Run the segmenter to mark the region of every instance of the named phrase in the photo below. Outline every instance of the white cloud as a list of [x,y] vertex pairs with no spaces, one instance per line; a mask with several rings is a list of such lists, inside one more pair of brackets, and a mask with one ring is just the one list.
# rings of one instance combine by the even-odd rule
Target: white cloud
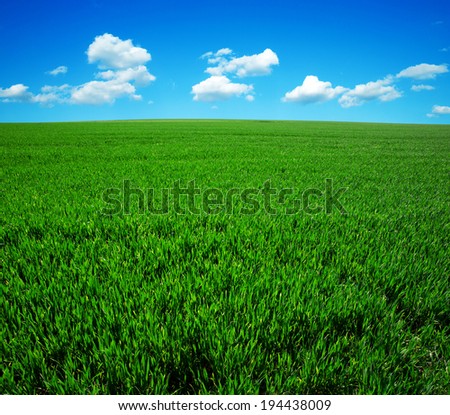
[[142,65],[151,60],[151,56],[146,49],[134,46],[130,39],[126,40],[125,41],[108,33],[96,37],[94,41],[89,47],[87,53],[89,63],[93,63],[98,62],[100,68],[109,68],[122,69]]
[[136,88],[128,82],[122,82],[115,80],[111,80],[109,81],[92,81],[79,86],[73,89],[70,100],[71,103],[78,104],[96,104],[113,103],[118,98],[128,96],[133,99],[139,98],[141,97],[135,94]]
[[15,84],[8,88],[0,88],[0,100],[3,102],[31,102],[33,98],[33,94],[28,91],[29,87],[22,84]]
[[47,94],[38,94],[34,96],[32,102],[39,103],[43,105],[44,106],[50,107],[54,106],[54,103],[62,102],[62,101],[59,95],[54,93],[51,93]]
[[273,66],[279,63],[277,55],[271,49],[265,49],[262,53],[248,56],[235,57],[231,48],[222,48],[215,52],[208,51],[202,55],[200,59],[206,59],[209,65],[214,65],[209,67],[204,71],[211,76],[203,81],[193,86],[191,92],[194,96],[194,101],[212,101],[225,100],[234,97],[245,95],[245,99],[249,102],[254,101],[253,90],[253,85],[232,82],[228,76],[241,78],[251,76],[265,75],[270,74]]
[[396,89],[392,84],[394,79],[391,75],[381,80],[371,81],[365,84],[360,84],[344,93],[339,100],[340,105],[345,108],[362,105],[365,102],[377,99],[383,102],[391,101],[402,96],[401,92]]
[[397,78],[409,78],[421,80],[429,79],[433,79],[439,74],[447,73],[448,71],[447,64],[438,65],[422,63],[418,65],[408,67],[397,74]]
[[148,84],[156,79],[153,75],[148,72],[147,68],[143,64],[133,68],[129,68],[122,70],[118,70],[116,71],[110,70],[98,73],[96,77],[107,80],[115,80],[119,82],[128,82],[133,81],[139,86],[144,86]]
[[209,102],[229,99],[234,96],[239,96],[252,93],[253,89],[252,85],[237,83],[233,83],[225,76],[211,76],[211,77],[193,86],[191,93],[194,94],[194,101],[202,101]]
[[55,76],[56,76],[60,74],[66,74],[68,72],[68,68],[65,66],[60,66],[48,72],[48,74]]
[[436,88],[432,87],[434,86],[421,84],[419,85],[413,85],[411,88],[412,91],[419,92],[425,90],[433,90]]
[[201,59],[207,59],[208,63],[209,64],[213,64],[222,63],[226,62],[226,58],[224,58],[225,55],[229,55],[232,54],[232,50],[229,48],[223,48],[221,49],[220,49],[216,52],[211,52],[211,51],[204,53],[201,57]]
[[59,86],[49,86],[47,85],[41,88],[41,93],[33,96],[32,102],[39,103],[45,106],[51,107],[56,103],[61,103],[68,102],[70,95],[71,87],[67,84]]
[[432,118],[436,118],[440,115],[450,115],[450,106],[446,106],[434,105],[432,108],[432,109],[431,113],[426,114],[427,117]]
[[53,93],[63,91],[68,89],[69,87],[70,89],[70,85],[66,84],[64,84],[60,86],[53,86],[45,85],[45,86],[41,88],[41,92],[44,93]]
[[211,51],[207,51],[209,52],[205,52],[202,56],[201,54],[200,59],[205,59],[215,54]]
[[219,56],[228,55],[232,53],[232,50],[229,48],[221,48],[223,49],[219,49],[216,53],[216,56]]
[[[141,95],[136,94],[136,86],[145,86],[156,79],[143,64],[152,58],[146,49],[134,46],[130,40],[122,40],[110,34],[98,35],[86,51],[90,62],[97,62],[99,69],[107,69],[96,74],[97,79],[78,86],[71,86],[66,84],[59,86],[42,86],[40,93],[35,95],[28,91],[28,87],[22,84],[17,84],[5,89],[0,88],[0,102],[21,102],[38,103],[45,106],[51,106],[56,103],[87,104],[96,104],[113,103],[116,99],[127,96],[131,99],[137,101],[142,99]],[[47,73],[55,75],[67,72],[67,67],[61,66]]]
[[215,76],[220,76],[226,74],[231,74],[240,77],[267,75],[271,73],[272,66],[280,64],[279,63],[278,55],[270,49],[265,49],[262,53],[249,56],[244,55],[244,56],[236,58],[230,57],[231,49],[223,48],[214,54],[208,55],[208,63],[213,64],[219,64],[216,66],[207,68],[205,72]]
[[304,103],[323,102],[328,101],[347,91],[347,89],[341,86],[333,88],[331,83],[320,81],[317,76],[310,75],[305,77],[302,85],[298,86],[291,91],[286,93],[282,100],[285,102],[299,102]]
[[434,105],[432,109],[432,113],[435,114],[439,114],[441,115],[446,114],[450,114],[450,106],[444,106]]
[[22,84],[18,84],[5,89],[0,89],[0,101],[5,102],[39,103],[45,106],[51,106],[55,103],[60,103],[67,102],[68,98],[70,95],[70,86],[66,84],[59,86],[49,86],[47,85],[41,88],[41,92],[35,95],[28,91],[28,87]]
[[87,51],[88,58],[90,63],[97,62],[100,69],[112,68],[105,71],[99,72],[96,76],[101,80],[88,82],[73,89],[70,102],[77,104],[94,104],[113,103],[116,99],[127,96],[133,100],[142,100],[141,96],[136,94],[136,86],[144,86],[155,80],[155,76],[150,73],[144,64],[150,60],[151,56],[146,49],[134,46],[131,40],[123,40],[110,34],[106,33],[103,35],[97,36],[94,41],[89,47]]

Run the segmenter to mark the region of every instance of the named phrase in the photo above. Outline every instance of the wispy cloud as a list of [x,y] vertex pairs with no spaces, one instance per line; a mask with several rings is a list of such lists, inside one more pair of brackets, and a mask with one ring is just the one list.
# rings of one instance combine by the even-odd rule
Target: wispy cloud
[[109,81],[113,80],[121,83],[125,83],[133,81],[139,86],[144,86],[148,84],[156,79],[153,75],[148,72],[147,68],[143,64],[136,67],[118,70],[110,70],[98,73],[97,78],[103,79]]
[[417,92],[423,91],[426,90],[430,91],[435,89],[435,87],[428,85],[421,84],[419,85],[412,85],[411,90]]
[[450,106],[446,106],[434,105],[432,109],[432,113],[441,115],[446,114],[444,115],[450,114]]
[[215,52],[210,51],[205,53],[201,56],[201,59],[208,59],[208,63],[214,64],[215,63],[219,62],[218,58],[221,58],[222,56],[232,54],[232,50],[229,48],[222,48]]
[[56,76],[60,74],[66,74],[68,72],[68,68],[65,66],[58,66],[58,67],[52,70],[47,72],[49,74],[53,76]]
[[440,116],[438,115],[449,115],[450,113],[450,106],[446,106],[434,105],[431,112],[432,113],[428,113],[425,115],[429,118],[436,118]]
[[439,65],[422,63],[417,65],[409,67],[401,71],[397,74],[397,78],[410,78],[418,80],[435,79],[437,75],[447,73],[448,69],[447,64],[443,64]]
[[60,86],[51,86],[47,85],[41,88],[41,92],[38,94],[33,96],[33,102],[38,103],[44,106],[51,107],[57,103],[61,103],[68,102],[70,99],[72,88],[69,84],[64,84]]

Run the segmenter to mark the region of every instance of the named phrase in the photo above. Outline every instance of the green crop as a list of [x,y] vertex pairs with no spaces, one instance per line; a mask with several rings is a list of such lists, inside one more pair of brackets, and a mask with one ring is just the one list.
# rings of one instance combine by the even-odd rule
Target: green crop
[[[445,394],[450,392],[450,336],[449,185],[450,126],[438,126],[297,122],[221,121],[144,121],[36,124],[0,124],[0,139],[2,159],[0,259],[1,263],[0,388],[3,394]],[[243,201],[238,198],[233,211],[155,214],[140,208],[136,195],[130,200],[130,213],[105,214],[105,189],[121,189],[125,180],[141,190],[154,189],[158,204],[161,190],[178,181],[184,186],[193,179],[198,189],[260,189],[268,180],[275,189],[322,189],[328,177],[336,188],[346,188],[340,199],[346,214],[336,209],[310,214],[302,210],[290,215],[279,209],[274,215],[262,210],[242,215]]]

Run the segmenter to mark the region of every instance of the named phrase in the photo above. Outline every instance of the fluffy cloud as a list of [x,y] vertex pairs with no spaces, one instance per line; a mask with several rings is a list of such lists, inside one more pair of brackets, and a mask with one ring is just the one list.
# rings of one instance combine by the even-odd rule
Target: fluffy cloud
[[[448,72],[447,64],[438,65],[426,64],[422,63],[405,69],[400,72],[395,76],[389,75],[382,79],[357,85],[352,89],[347,89],[339,86],[335,88],[328,82],[322,82],[316,77],[311,75],[306,77],[302,85],[285,94],[282,100],[286,102],[296,101],[304,103],[326,101],[335,98],[340,95],[339,103],[342,107],[347,108],[361,105],[369,101],[377,100],[383,102],[391,101],[401,97],[402,93],[395,84],[400,78],[423,79],[433,79],[439,74]],[[411,86],[411,90],[417,92],[427,90],[432,90],[436,89],[432,85],[419,84]]]
[[[84,104],[96,104],[113,103],[117,98],[128,97],[133,100],[139,100],[143,98],[136,93],[136,86],[144,86],[157,79],[149,73],[144,63],[150,60],[150,55],[145,49],[134,46],[130,40],[123,40],[109,34],[105,34],[97,36],[87,51],[89,62],[97,62],[99,69],[109,69],[98,72],[96,76],[97,80],[90,81],[78,86],[71,86],[66,84],[59,86],[44,86],[39,93],[35,95],[28,91],[28,87],[22,84],[18,84],[5,89],[0,89],[0,102],[21,102],[38,103],[45,106],[51,106],[57,103]],[[67,67],[61,66],[47,73],[56,75],[67,72]]]
[[45,86],[41,88],[41,92],[35,95],[28,91],[28,87],[22,84],[18,84],[5,89],[0,89],[0,101],[5,102],[37,103],[47,106],[51,106],[55,103],[67,102],[68,98],[70,95],[70,86],[66,84],[59,86]]
[[435,114],[439,114],[441,115],[446,114],[450,114],[450,107],[448,106],[444,106],[434,105],[432,109],[432,113]]
[[419,85],[413,85],[411,88],[412,91],[419,92],[425,90],[433,90],[436,88],[432,87],[434,86],[421,84]]
[[402,96],[401,92],[397,90],[395,86],[392,85],[393,81],[393,77],[389,76],[381,80],[371,81],[365,84],[360,84],[344,93],[339,100],[340,105],[345,108],[362,105],[365,102],[377,99],[384,102],[393,100],[401,97]]
[[0,88],[0,100],[3,102],[31,102],[33,98],[33,94],[28,91],[29,87],[22,84],[15,84],[8,88]]
[[89,63],[93,63],[98,62],[100,68],[108,68],[123,69],[142,65],[151,60],[151,56],[146,49],[134,46],[130,39],[126,40],[125,41],[108,33],[96,37],[94,41],[89,47],[87,51],[88,59]]
[[347,91],[347,89],[341,86],[333,88],[331,83],[320,81],[317,76],[310,75],[305,77],[302,85],[297,87],[291,91],[286,93],[282,100],[285,102],[299,102],[304,103],[323,102],[328,101]]
[[422,63],[418,65],[408,67],[397,74],[397,78],[409,78],[421,80],[429,79],[433,79],[439,74],[447,73],[448,71],[447,64],[438,65]]
[[123,40],[110,34],[106,33],[103,35],[97,36],[94,41],[89,47],[87,51],[88,58],[90,63],[97,62],[100,69],[111,68],[97,74],[97,78],[102,80],[88,82],[73,89],[70,102],[76,104],[94,104],[113,103],[116,99],[127,96],[135,101],[143,98],[136,94],[136,86],[144,86],[157,79],[148,70],[144,64],[150,60],[151,56],[146,49],[134,46],[131,40]]
[[261,53],[248,56],[235,57],[231,48],[223,48],[215,52],[207,52],[200,57],[206,59],[209,65],[214,65],[207,68],[205,72],[211,75],[209,78],[193,86],[191,92],[194,96],[194,101],[204,101],[208,102],[228,99],[232,97],[237,97],[245,95],[245,99],[249,102],[254,101],[253,90],[253,85],[232,82],[228,76],[241,78],[251,76],[270,75],[273,65],[278,65],[279,61],[277,56],[271,49],[266,49]]
[[48,72],[48,74],[55,76],[56,76],[60,74],[66,74],[68,72],[68,68],[65,66],[60,66]]
[[194,101],[202,101],[209,102],[228,99],[234,96],[238,96],[251,94],[254,86],[240,83],[233,83],[225,76],[211,76],[211,77],[193,86],[191,92],[194,96]]
[[142,96],[136,95],[136,88],[128,82],[122,82],[115,80],[109,81],[91,81],[75,88],[72,92],[70,102],[76,104],[93,104],[95,105],[107,103],[113,103],[118,98],[128,96],[135,100],[140,100]]
[[208,55],[208,64],[217,64],[217,66],[207,68],[205,72],[215,76],[220,76],[226,74],[231,74],[241,78],[249,76],[256,76],[267,75],[271,73],[273,65],[279,65],[278,55],[270,49],[266,49],[261,53],[248,56],[245,55],[237,58],[228,56],[232,53],[231,49],[224,48],[211,55]]

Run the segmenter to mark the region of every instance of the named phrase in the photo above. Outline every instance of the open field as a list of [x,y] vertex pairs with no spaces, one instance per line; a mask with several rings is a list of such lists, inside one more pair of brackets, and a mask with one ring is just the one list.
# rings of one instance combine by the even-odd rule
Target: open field
[[[450,126],[395,125],[300,122],[214,121],[146,121],[44,124],[0,124],[2,161],[1,206],[1,381],[3,394],[373,394],[445,394],[450,392],[450,307],[449,216]],[[180,201],[185,214],[179,214],[169,200],[168,213],[156,214],[148,208],[147,189],[155,189],[156,206],[163,200],[161,189],[172,188],[176,180],[185,188],[192,179],[199,190],[216,189],[224,195],[231,189],[240,189],[231,210],[191,211],[186,197]],[[275,213],[266,211],[262,196],[254,193],[268,182],[274,190],[293,189],[283,203],[274,195]],[[317,189],[310,199],[313,212],[303,207],[288,215],[283,206],[308,189]],[[347,187],[339,199],[345,214],[336,206],[325,207],[326,179],[332,179],[333,191]],[[123,204],[124,180],[146,195],[143,209],[136,189],[126,210]],[[118,188],[112,195],[121,212],[112,212],[107,188]],[[242,191],[253,188],[253,199],[243,199]]]

